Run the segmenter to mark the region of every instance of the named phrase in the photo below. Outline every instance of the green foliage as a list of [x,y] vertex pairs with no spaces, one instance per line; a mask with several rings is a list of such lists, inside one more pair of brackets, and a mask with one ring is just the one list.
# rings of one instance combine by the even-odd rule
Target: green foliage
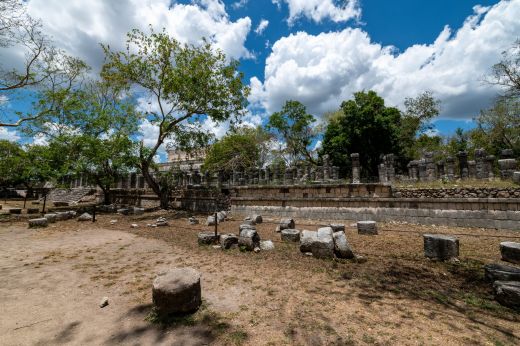
[[0,140],[0,157],[2,158],[0,161],[0,186],[10,186],[18,184],[22,182],[22,178],[20,172],[23,167],[23,163],[24,154],[23,150],[19,144],[17,143],[6,140]]
[[310,147],[317,134],[313,128],[313,124],[317,120],[310,114],[308,114],[304,105],[297,101],[286,101],[281,111],[272,114],[269,118],[267,125],[267,129],[277,136],[278,140],[285,143],[286,147],[283,153],[289,157],[289,161],[293,162],[302,161],[307,161],[316,164],[316,160]]
[[391,153],[400,156],[401,150],[399,139],[400,135],[401,114],[398,109],[384,106],[384,100],[373,91],[354,93],[354,100],[345,101],[340,105],[344,116],[332,118],[329,122],[324,135],[322,153],[329,155],[334,165],[339,166],[344,173],[350,168],[350,153],[359,153],[364,176],[377,176],[377,168],[381,155]]
[[270,135],[261,128],[240,127],[232,131],[211,146],[207,153],[203,168],[206,171],[214,172],[219,171],[228,174],[235,170],[240,171],[261,167],[265,162],[268,150],[268,143],[270,139]]

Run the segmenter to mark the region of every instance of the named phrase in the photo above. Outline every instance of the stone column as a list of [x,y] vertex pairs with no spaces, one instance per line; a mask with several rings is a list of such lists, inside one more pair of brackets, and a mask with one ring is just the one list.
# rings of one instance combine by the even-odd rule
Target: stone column
[[427,168],[426,161],[423,159],[422,159],[418,161],[418,180],[421,181],[427,181]]
[[481,148],[482,149],[476,149],[475,152],[476,174],[476,178],[479,179],[487,179],[488,177],[487,165],[486,158],[487,155],[485,150]]
[[467,162],[468,164],[468,177],[471,179],[476,179],[477,174],[476,171],[476,162],[473,160],[471,160]]
[[419,177],[418,170],[418,161],[414,160],[413,160],[409,162],[407,166],[408,170],[409,179],[413,181],[417,181]]
[[455,161],[453,157],[449,156],[446,159],[446,164],[445,169],[446,167],[446,173],[447,179],[451,181],[455,179]]
[[359,153],[353,153],[349,156],[351,156],[352,172],[352,183],[355,184],[359,184],[360,182],[360,162]]
[[381,163],[378,167],[379,182],[384,184],[388,182],[387,176],[387,172],[386,167],[384,163]]
[[287,185],[292,185],[293,183],[293,176],[292,167],[287,167],[285,172],[284,179],[284,184]]
[[437,169],[437,177],[438,179],[442,179],[445,178],[446,174],[445,169],[445,160],[440,160],[436,163]]
[[325,181],[329,181],[330,179],[330,160],[329,155],[324,155],[323,158],[324,165],[323,168],[323,178]]
[[459,151],[457,155],[458,160],[459,164],[459,176],[461,179],[465,179],[469,178],[469,170],[468,159],[468,155],[466,151]]
[[388,154],[383,157],[385,166],[386,168],[387,180],[391,182],[395,181],[395,168],[394,164],[395,159],[393,154]]
[[494,179],[494,170],[495,156],[493,155],[487,155],[486,158],[485,162],[486,164],[487,178],[490,179]]
[[271,172],[269,167],[266,167],[265,170],[265,182],[268,186],[270,184],[271,180]]
[[426,180],[429,181],[434,181],[436,178],[436,166],[433,159],[433,152],[425,152],[424,154],[424,158],[426,166]]
[[335,166],[333,166],[332,169],[332,179],[335,181],[339,181],[339,167]]
[[317,166],[315,170],[315,180],[319,182],[323,182],[323,166]]

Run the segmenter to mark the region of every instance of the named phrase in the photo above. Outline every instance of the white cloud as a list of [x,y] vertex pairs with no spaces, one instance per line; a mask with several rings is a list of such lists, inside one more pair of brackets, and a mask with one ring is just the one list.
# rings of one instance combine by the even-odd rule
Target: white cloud
[[0,106],[7,104],[9,101],[8,97],[5,95],[0,95]]
[[492,65],[500,60],[500,53],[516,40],[520,31],[520,0],[502,2],[490,8],[474,7],[475,14],[467,18],[461,28],[454,32],[447,26],[432,44],[411,46],[399,55],[392,46],[384,47],[372,41],[367,33],[358,28],[316,35],[300,32],[280,39],[273,45],[272,52],[266,61],[264,83],[254,77],[250,82],[252,92],[249,100],[257,107],[264,107],[268,113],[279,110],[286,100],[298,100],[305,104],[313,114],[318,115],[337,108],[343,100],[351,99],[354,92],[371,89],[376,91],[391,105],[400,106],[405,97],[413,97],[425,90],[431,90],[442,102],[442,117],[462,118],[474,116],[480,109],[488,106],[497,90],[482,82],[482,77],[488,73]]
[[236,10],[246,6],[248,4],[249,0],[241,0],[234,2],[232,5],[232,7]]
[[343,5],[339,6],[336,5],[334,0],[273,0],[271,1],[280,8],[282,3],[287,3],[289,10],[289,15],[288,22],[290,26],[298,19],[304,16],[318,23],[325,19],[329,19],[335,22],[344,22],[353,19],[357,19],[361,16],[361,11],[358,0],[344,0]]
[[[103,62],[103,53],[99,43],[109,44],[112,49],[123,49],[126,41],[126,33],[136,27],[147,32],[149,23],[159,32],[164,27],[168,33],[182,42],[197,43],[204,37],[209,39],[228,56],[234,58],[247,58],[252,56],[245,47],[245,41],[251,29],[251,21],[249,17],[240,18],[235,21],[230,20],[222,0],[199,0],[189,4],[173,3],[169,0],[122,0],[116,1],[94,0],[85,1],[79,0],[30,0],[28,4],[28,10],[31,15],[37,18],[41,18],[46,32],[52,35],[56,44],[70,54],[84,59],[89,65],[99,68]],[[19,52],[12,51],[11,56],[12,61]]]
[[261,35],[267,27],[269,25],[269,21],[265,19],[262,19],[259,24],[255,30],[255,32],[257,35]]
[[0,127],[0,140],[6,140],[10,141],[15,142],[19,141],[21,138],[16,130],[12,130],[8,128],[4,127]]

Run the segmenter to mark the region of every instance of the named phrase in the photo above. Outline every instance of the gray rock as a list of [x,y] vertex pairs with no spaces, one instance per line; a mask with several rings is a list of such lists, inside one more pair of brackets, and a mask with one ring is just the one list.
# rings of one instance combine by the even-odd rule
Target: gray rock
[[493,285],[495,298],[499,303],[505,306],[516,310],[520,310],[520,282],[516,281],[495,281]]
[[143,215],[145,210],[144,208],[138,207],[134,207],[133,210],[133,214],[136,215]]
[[90,215],[90,214],[86,212],[84,213],[80,216],[78,217],[78,221],[92,221],[92,215]]
[[260,246],[261,250],[266,251],[274,250],[275,248],[274,243],[270,240],[266,240],[264,241],[260,241]]
[[334,258],[334,246],[333,233],[332,228],[328,227],[319,228],[317,232],[317,237],[311,244],[311,251],[314,257],[319,258]]
[[57,214],[53,213],[47,213],[49,214],[45,214],[44,217],[45,218],[47,219],[49,223],[55,223],[57,219]]
[[329,227],[331,227],[334,233],[335,232],[345,232],[345,225],[343,224],[330,224]]
[[225,234],[220,236],[220,242],[222,249],[230,249],[234,244],[238,244],[238,236],[237,236],[233,234]]
[[256,229],[254,225],[246,224],[241,224],[239,227],[239,234],[242,230],[247,229]]
[[46,227],[48,226],[48,219],[46,218],[35,218],[37,219],[32,219],[28,220],[29,228]]
[[191,216],[188,220],[190,225],[194,225],[199,224],[199,222],[196,218],[192,217]]
[[224,221],[225,221],[226,217],[226,214],[223,212],[218,212],[217,215],[217,219],[218,223],[220,223]]
[[158,227],[165,227],[169,225],[169,224],[165,218],[163,217],[159,217],[156,221],[155,225]]
[[520,268],[494,263],[495,264],[489,264],[484,266],[486,280],[491,282],[498,281],[520,281]]
[[134,224],[136,223],[132,224],[131,223],[131,228],[138,228],[139,227],[138,224]]
[[448,260],[455,257],[458,257],[459,253],[459,241],[457,238],[449,236],[437,234],[423,234],[424,244],[424,253],[427,258],[442,260]]
[[214,233],[202,232],[198,234],[198,244],[201,245],[211,245],[218,241],[218,234],[216,237]]
[[295,229],[295,223],[293,219],[282,219],[280,222],[279,227],[280,231],[284,230],[285,229]]
[[214,226],[216,221],[215,222],[215,217],[213,216],[208,216],[206,224],[208,226]]
[[258,246],[254,248],[253,251],[253,252],[258,253],[261,251],[261,248]]
[[201,294],[200,273],[191,268],[176,268],[159,274],[153,282],[152,293],[152,298],[155,309],[159,316],[167,316],[171,314],[183,314],[196,311],[202,303]]
[[358,221],[357,224],[358,234],[365,235],[376,235],[378,234],[376,222],[374,221]]
[[125,215],[129,215],[130,213],[130,209],[128,208],[121,208],[117,210],[117,213],[120,214]]
[[238,244],[240,247],[244,247],[245,249],[249,251],[253,251],[255,247],[259,247],[260,242],[260,238],[256,230],[254,229],[243,229],[240,233],[239,239],[238,240]]
[[359,255],[354,255],[354,258],[355,262],[360,263],[366,263],[367,261],[366,257]]
[[67,220],[71,218],[71,214],[68,212],[56,212],[56,221],[63,221]]
[[354,258],[354,254],[348,242],[344,231],[340,231],[336,232],[333,232],[334,246],[334,253],[338,258],[349,259]]
[[256,214],[251,217],[251,218],[255,223],[256,224],[261,224],[263,221],[263,219],[261,215]]
[[303,230],[300,235],[300,251],[304,253],[312,252],[311,251],[311,245],[316,239],[317,241],[317,232],[313,231],[305,230]]
[[68,215],[69,213],[70,218],[73,218],[77,216],[77,212],[72,210],[71,211],[67,211]]
[[100,308],[103,308],[109,305],[109,302],[108,297],[103,297],[99,305]]
[[300,231],[295,229],[285,229],[281,231],[281,239],[282,241],[291,242],[299,242],[300,240]]
[[500,248],[502,260],[513,263],[520,264],[520,243],[516,242],[501,242],[500,244]]

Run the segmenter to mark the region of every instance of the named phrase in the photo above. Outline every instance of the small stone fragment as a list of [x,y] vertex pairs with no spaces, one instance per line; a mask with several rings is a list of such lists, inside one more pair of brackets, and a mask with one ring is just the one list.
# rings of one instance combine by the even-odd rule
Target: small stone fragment
[[145,210],[144,208],[138,207],[134,207],[133,210],[133,214],[136,215],[143,215]]
[[261,215],[255,214],[250,218],[257,224],[261,224],[263,221],[263,219]]
[[156,226],[161,227],[167,226],[169,225],[167,221],[164,217],[159,217],[156,221]]
[[208,216],[206,224],[208,226],[214,226],[215,224],[215,217],[213,216]]
[[100,308],[103,308],[109,305],[109,302],[108,297],[103,297],[99,305]]
[[295,223],[293,219],[282,219],[280,222],[279,227],[280,231],[284,230],[285,229],[295,229]]
[[138,224],[131,224],[131,228],[138,228]]
[[92,215],[90,215],[90,214],[86,212],[84,213],[80,216],[78,217],[78,221],[92,221]]
[[214,233],[202,232],[200,232],[198,235],[198,244],[201,245],[211,245],[218,241],[218,234],[216,237]]
[[199,221],[194,217],[190,217],[188,220],[190,225],[194,225],[199,224]]
[[266,240],[264,241],[260,241],[260,249],[264,251],[268,251],[276,249],[275,248],[274,243],[270,240]]
[[261,251],[261,248],[258,246],[254,248],[253,251],[253,252],[258,253]]
[[117,210],[117,213],[120,214],[125,215],[129,215],[130,211],[130,209],[128,208],[121,208]]

